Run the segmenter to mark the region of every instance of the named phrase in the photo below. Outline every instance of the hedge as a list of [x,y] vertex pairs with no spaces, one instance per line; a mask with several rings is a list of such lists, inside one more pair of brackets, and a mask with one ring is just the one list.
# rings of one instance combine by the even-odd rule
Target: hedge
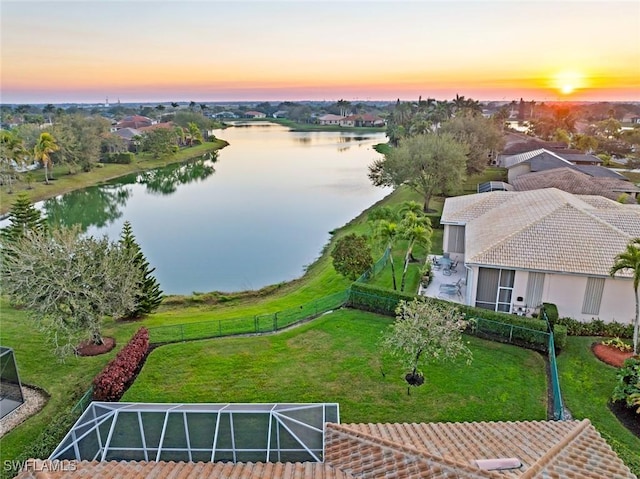
[[[415,295],[363,283],[354,283],[351,287],[346,306],[389,316],[395,316],[395,310],[400,300],[411,301],[417,297]],[[464,313],[467,318],[481,318],[492,321],[513,325],[546,333],[548,329],[545,321],[539,319],[531,318],[464,305],[459,304],[455,305]],[[563,349],[567,343],[567,329],[562,325],[554,325],[554,339],[556,348]],[[539,345],[541,344],[540,335],[530,334],[520,330],[517,334],[517,338],[526,344],[530,344],[535,349],[540,349]],[[448,301],[432,298],[422,298],[426,301],[431,301],[439,303],[449,303]]]
[[133,163],[135,155],[130,152],[122,152],[118,153],[108,153],[103,156],[101,160],[102,163],[115,164],[129,164]]
[[94,379],[93,384],[93,400],[100,401],[118,401],[132,382],[140,369],[147,354],[149,349],[149,334],[147,329],[143,327],[139,329],[133,337]]
[[633,324],[626,324],[615,322],[606,323],[599,319],[594,319],[588,322],[583,322],[567,317],[563,317],[558,319],[556,326],[561,325],[567,329],[569,335],[576,336],[600,336],[626,338],[631,338],[633,335]]

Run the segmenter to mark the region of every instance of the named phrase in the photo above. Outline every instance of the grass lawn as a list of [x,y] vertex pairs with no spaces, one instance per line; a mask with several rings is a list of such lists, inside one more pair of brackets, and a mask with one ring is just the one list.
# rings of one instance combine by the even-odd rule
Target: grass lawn
[[560,381],[564,401],[574,418],[579,419],[588,418],[603,435],[609,443],[636,475],[640,475],[640,439],[635,436],[621,424],[607,406],[611,394],[615,386],[617,369],[598,360],[589,349],[592,343],[601,340],[601,338],[580,337],[568,337],[568,347],[557,357]]
[[403,370],[393,363],[380,357],[377,345],[381,332],[391,324],[393,319],[355,310],[341,310],[279,334],[248,338],[230,338],[174,344],[160,347],[152,352],[137,380],[125,395],[122,401],[178,402],[339,402],[342,422],[387,422],[526,420],[546,418],[546,381],[544,360],[539,354],[523,349],[466,336],[474,355],[474,362],[468,367],[464,361],[432,366],[425,370],[426,383],[408,396]]

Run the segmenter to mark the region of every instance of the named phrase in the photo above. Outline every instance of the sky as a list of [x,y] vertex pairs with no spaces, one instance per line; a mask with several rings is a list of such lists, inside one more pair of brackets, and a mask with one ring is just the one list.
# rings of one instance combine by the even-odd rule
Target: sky
[[339,100],[359,101],[429,98],[452,99],[457,94],[480,100],[599,101],[640,101],[640,0],[610,1],[544,0],[404,1],[234,1],[94,0],[58,1],[0,0],[0,103],[117,102]]

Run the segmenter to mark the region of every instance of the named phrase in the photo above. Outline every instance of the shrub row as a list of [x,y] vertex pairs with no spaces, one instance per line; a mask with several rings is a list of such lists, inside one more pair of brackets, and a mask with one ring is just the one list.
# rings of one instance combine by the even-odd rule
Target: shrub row
[[[395,309],[401,300],[412,301],[416,296],[414,295],[362,283],[353,283],[346,306],[389,316],[395,316]],[[524,317],[460,304],[456,306],[464,313],[467,318],[482,318],[488,320],[512,325],[547,333],[547,325],[545,321],[538,319]],[[516,338],[538,349],[544,335],[519,330]],[[556,348],[565,348],[567,343],[567,329],[562,325],[555,325],[553,329]],[[425,298],[426,301],[445,302],[436,298]]]
[[147,329],[143,327],[139,329],[127,344],[122,349],[93,380],[93,400],[100,401],[118,401],[122,396],[135,377],[141,367],[149,349],[149,334]]
[[122,152],[118,153],[108,153],[104,155],[101,159],[101,163],[118,164],[129,164],[133,163],[135,155],[131,152]]
[[556,326],[561,325],[567,329],[569,335],[576,336],[601,336],[627,338],[631,338],[633,334],[633,324],[625,324],[617,322],[606,323],[599,319],[594,319],[588,322],[583,322],[567,317],[562,317],[557,320]]

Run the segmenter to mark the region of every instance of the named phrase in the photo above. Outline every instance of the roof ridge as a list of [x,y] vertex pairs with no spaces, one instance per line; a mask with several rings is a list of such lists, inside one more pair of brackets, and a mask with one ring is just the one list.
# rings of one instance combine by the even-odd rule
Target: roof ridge
[[417,456],[424,459],[435,461],[450,467],[462,469],[467,472],[471,473],[484,477],[499,479],[505,476],[493,472],[474,467],[467,463],[452,460],[409,445],[397,443],[356,429],[349,428],[343,424],[327,423],[327,427],[333,428],[335,430],[381,446],[389,448],[402,453]]
[[591,423],[589,419],[584,419],[578,423],[575,429],[568,434],[560,441],[552,447],[523,473],[520,479],[530,479],[535,477],[543,468],[549,464],[572,442],[584,432],[587,428],[591,426]]

